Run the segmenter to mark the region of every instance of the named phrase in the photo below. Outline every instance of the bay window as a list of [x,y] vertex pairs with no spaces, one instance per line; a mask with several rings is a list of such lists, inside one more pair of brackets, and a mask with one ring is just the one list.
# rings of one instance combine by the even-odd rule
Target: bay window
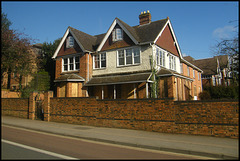
[[165,68],[165,51],[164,51],[161,49],[157,48],[156,53],[156,57],[157,65],[164,66]]

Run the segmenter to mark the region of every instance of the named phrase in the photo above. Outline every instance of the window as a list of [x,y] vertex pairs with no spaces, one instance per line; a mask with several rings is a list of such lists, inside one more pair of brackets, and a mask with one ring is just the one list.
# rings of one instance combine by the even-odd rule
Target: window
[[140,50],[138,48],[134,48],[133,50],[134,54],[134,64],[140,63]]
[[117,28],[113,30],[112,35],[112,40],[115,41],[122,40],[123,38],[123,33],[121,28]]
[[124,50],[119,50],[118,53],[118,65],[125,65],[124,52]]
[[74,57],[63,58],[63,72],[70,71],[72,71],[79,70],[80,66],[80,62],[79,58],[80,60],[79,56],[72,56]]
[[100,66],[101,68],[106,67],[106,53],[104,53],[100,55],[101,57],[101,62]]
[[140,62],[140,52],[139,48],[127,48],[129,49],[119,50],[117,52],[118,62],[117,62],[118,64],[116,65],[121,66],[128,65],[139,64]]
[[200,80],[200,72],[198,72],[198,80]]
[[169,69],[176,70],[176,57],[172,55],[169,55]]
[[101,68],[105,68],[106,66],[106,53],[104,53],[100,54],[94,55],[93,59],[94,61],[93,66],[94,64],[93,68],[96,69]]
[[68,36],[67,43],[66,47],[69,48],[73,47],[74,45],[74,40],[73,36]]
[[173,68],[176,72],[176,57],[173,57]]
[[165,52],[162,50],[158,48],[157,47],[156,54],[157,65],[165,66]]
[[183,71],[183,64],[181,62],[180,67],[180,72],[182,75]]
[[128,64],[132,64],[132,50],[130,49],[126,49],[126,62],[127,66]]
[[161,64],[160,63],[159,60],[160,62],[159,57],[160,59],[159,54],[159,49],[157,47],[156,51],[156,55],[157,65]]
[[169,69],[172,69],[172,57],[173,56],[169,55]]
[[195,70],[193,68],[193,78],[195,78]]
[[187,75],[190,76],[190,73],[189,66],[187,66]]

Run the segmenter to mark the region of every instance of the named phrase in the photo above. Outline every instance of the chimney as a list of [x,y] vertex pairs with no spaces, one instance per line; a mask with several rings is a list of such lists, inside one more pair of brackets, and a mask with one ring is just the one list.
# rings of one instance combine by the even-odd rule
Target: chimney
[[146,13],[146,11],[142,12],[141,13],[139,16],[139,24],[141,25],[149,23],[151,23],[151,13],[150,15],[149,11],[148,9]]

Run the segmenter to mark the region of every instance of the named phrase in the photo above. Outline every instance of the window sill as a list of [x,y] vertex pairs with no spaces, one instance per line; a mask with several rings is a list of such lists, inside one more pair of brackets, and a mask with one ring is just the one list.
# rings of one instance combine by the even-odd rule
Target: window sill
[[107,68],[105,67],[103,68],[95,68],[92,70],[105,70]]
[[61,73],[61,75],[65,74],[74,73],[79,73],[80,70],[76,70],[72,71],[65,71]]
[[136,63],[138,64],[134,64],[124,65],[118,65],[117,68],[127,67],[138,66],[142,64],[140,63]]

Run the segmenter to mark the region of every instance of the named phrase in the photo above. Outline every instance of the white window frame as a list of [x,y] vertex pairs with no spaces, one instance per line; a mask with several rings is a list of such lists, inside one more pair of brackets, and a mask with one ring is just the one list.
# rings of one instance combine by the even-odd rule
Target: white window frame
[[73,36],[68,36],[66,46],[68,48],[74,47],[74,40]]
[[166,51],[162,50],[162,49],[157,47],[156,52],[156,56],[157,62],[156,60],[158,66],[159,65],[165,67],[165,63],[166,65],[165,61],[165,57]]
[[190,76],[190,69],[188,65],[187,68],[187,75]]
[[[80,69],[80,56],[78,55],[74,56],[64,57],[62,59],[62,72],[77,71],[81,70]],[[70,70],[70,65],[73,64],[73,70]],[[73,63],[70,64],[70,59],[73,58]],[[76,62],[76,58],[78,57],[79,58],[79,62]],[[79,64],[79,69],[76,68],[76,64]],[[64,66],[67,66],[67,70],[64,69]],[[67,60],[66,64],[64,64],[64,60]]]
[[184,64],[180,63],[180,73],[183,74],[183,65]]
[[176,57],[173,55],[169,53],[169,69],[176,71]]
[[112,40],[115,41],[123,40],[123,30],[120,28],[115,28],[112,32]]
[[[141,52],[140,48],[136,47],[131,47],[133,48],[127,48],[119,50],[117,50],[117,67],[128,66],[136,65],[141,64]],[[131,58],[132,62],[129,64],[127,64],[126,50],[130,50],[131,52]],[[122,65],[119,64],[119,51],[123,51],[123,54],[124,64]],[[138,56],[135,56],[134,54],[134,50],[137,50],[135,49],[139,50],[139,62],[135,62],[135,60],[136,60]]]
[[[100,53],[95,55],[93,55],[93,69],[101,69],[106,68],[107,64],[107,57],[105,51],[104,53]],[[95,57],[98,56],[99,58],[98,62],[99,60],[99,67],[96,67],[95,64]],[[103,55],[105,55],[105,63],[105,67],[102,66],[102,60],[104,57]]]

